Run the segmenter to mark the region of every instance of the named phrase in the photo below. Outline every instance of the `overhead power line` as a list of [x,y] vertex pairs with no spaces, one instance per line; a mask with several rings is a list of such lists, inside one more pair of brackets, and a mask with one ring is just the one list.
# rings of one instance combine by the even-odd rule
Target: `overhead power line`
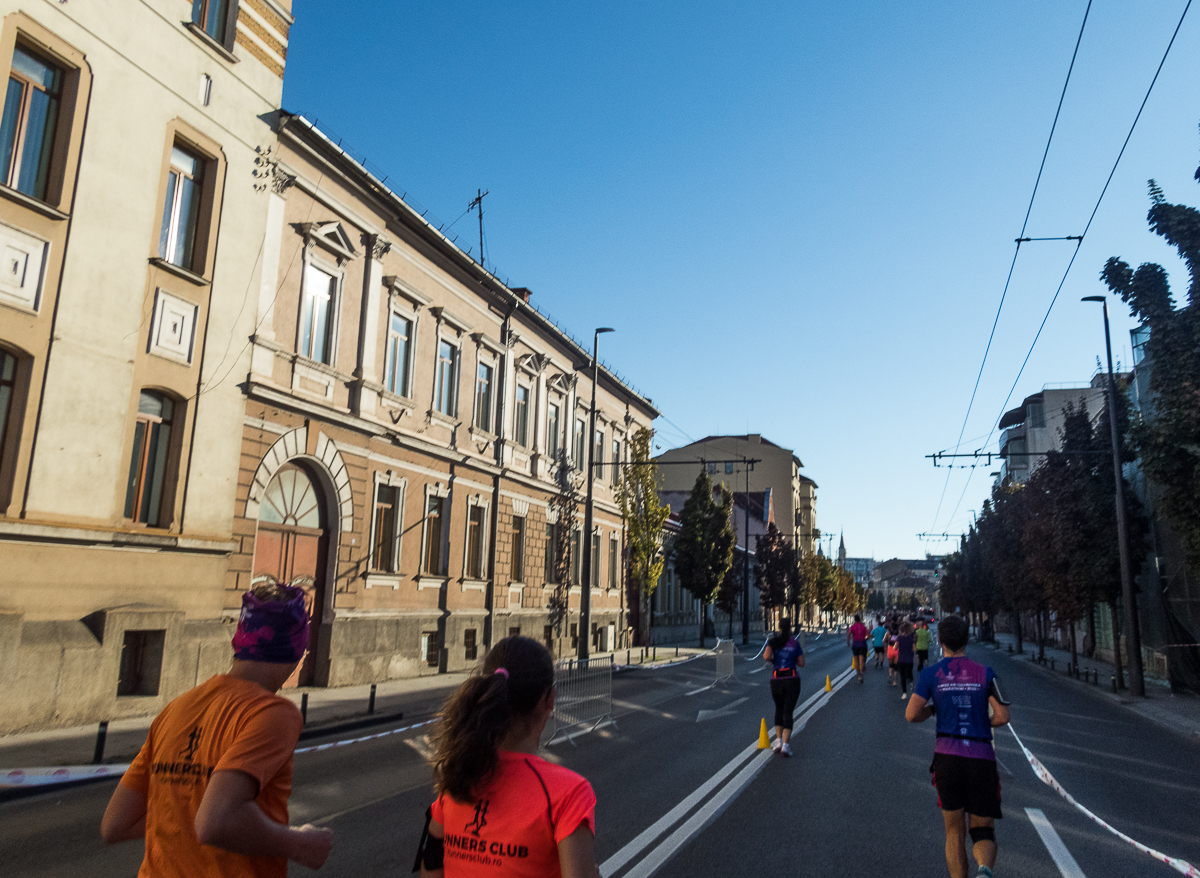
[[[1021,229],[996,313],[960,432],[957,448],[961,443],[977,393],[1009,287],[1026,230],[1057,124],[1078,53],[1091,5],[1089,0],[1082,22],[1046,145]],[[934,518],[934,525],[938,520],[951,475],[949,470]]]
[[[1110,172],[1093,208],[1083,231],[1079,236],[1071,239],[1076,240],[1076,248],[1067,266],[1005,400],[984,444],[988,444],[1004,413],[1045,326],[1077,257],[1083,241],[1092,225],[1125,151],[1130,141],[1189,10],[1192,0],[1188,0],[1153,77]],[[963,499],[973,474],[969,474],[962,493],[950,517],[952,519]]]

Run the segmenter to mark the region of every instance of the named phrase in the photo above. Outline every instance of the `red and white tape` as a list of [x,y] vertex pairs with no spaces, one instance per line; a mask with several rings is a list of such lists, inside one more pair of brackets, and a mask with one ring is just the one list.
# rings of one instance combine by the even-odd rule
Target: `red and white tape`
[[0,788],[41,786],[96,778],[120,776],[129,768],[127,763],[117,765],[98,765],[24,768],[18,769],[0,769]]
[[1200,869],[1181,859],[1168,856],[1137,841],[1113,827],[1074,799],[1056,780],[1042,763],[1025,746],[1010,723],[1008,727],[1038,778],[1058,792],[1063,798],[1090,819],[1137,849],[1168,865],[1189,878],[1200,878]]

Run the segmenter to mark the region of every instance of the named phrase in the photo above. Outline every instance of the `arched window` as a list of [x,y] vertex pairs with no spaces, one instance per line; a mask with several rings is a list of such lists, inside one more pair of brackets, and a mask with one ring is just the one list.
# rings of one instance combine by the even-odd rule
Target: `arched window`
[[152,526],[164,526],[169,520],[169,510],[164,511],[164,487],[171,458],[173,432],[177,405],[171,398],[159,392],[144,390],[140,394],[129,473],[124,514],[130,520]]

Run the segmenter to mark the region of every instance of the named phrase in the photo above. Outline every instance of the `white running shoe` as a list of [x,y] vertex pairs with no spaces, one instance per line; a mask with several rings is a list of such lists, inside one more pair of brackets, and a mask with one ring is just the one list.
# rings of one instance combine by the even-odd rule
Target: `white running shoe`
[[779,751],[780,755],[785,757],[789,757],[792,755],[791,751],[790,744],[784,743],[781,747]]
[[782,745],[782,741],[777,737],[772,744],[772,750],[777,754],[780,750]]

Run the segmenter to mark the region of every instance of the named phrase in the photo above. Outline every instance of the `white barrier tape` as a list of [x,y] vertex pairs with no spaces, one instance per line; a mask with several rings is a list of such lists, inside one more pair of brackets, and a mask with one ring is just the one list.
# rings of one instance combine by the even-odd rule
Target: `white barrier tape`
[[[4,770],[0,768],[0,788],[43,786],[89,779],[122,776],[129,767],[128,763],[119,765],[42,767]],[[294,755],[323,751],[393,735],[438,722],[436,718],[407,726],[365,736],[296,749]]]
[[82,780],[122,775],[129,768],[128,763],[118,765],[101,765],[46,767],[0,770],[0,788],[28,787],[49,785]]
[[378,739],[412,730],[438,722],[438,717],[408,726],[377,733],[365,736],[296,749],[293,755],[324,751],[366,741]]
[[1010,723],[1008,727],[1038,778],[1056,791],[1068,802],[1090,819],[1137,849],[1172,867],[1177,871],[1191,878],[1200,878],[1200,869],[1181,859],[1168,856],[1135,840],[1113,827],[1074,799],[1055,779],[1042,763],[1025,746]]
[[663,663],[654,663],[649,665],[643,664],[635,664],[631,662],[623,665],[613,664],[614,670],[618,669],[641,668],[649,670],[659,669],[678,666],[715,653],[717,649],[722,641],[718,638],[717,645],[705,652],[699,653],[677,660],[673,660]]

